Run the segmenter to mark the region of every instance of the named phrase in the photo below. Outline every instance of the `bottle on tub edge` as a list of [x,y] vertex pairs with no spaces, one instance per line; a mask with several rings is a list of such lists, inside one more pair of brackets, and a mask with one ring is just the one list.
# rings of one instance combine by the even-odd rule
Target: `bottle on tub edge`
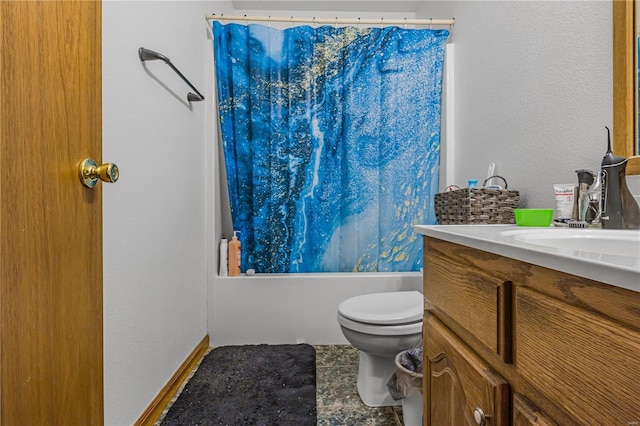
[[234,231],[234,234],[232,238],[228,243],[228,276],[239,276],[241,272],[241,243],[237,237],[237,233],[240,231]]
[[220,243],[219,250],[219,276],[228,276],[228,242],[226,238],[222,238]]

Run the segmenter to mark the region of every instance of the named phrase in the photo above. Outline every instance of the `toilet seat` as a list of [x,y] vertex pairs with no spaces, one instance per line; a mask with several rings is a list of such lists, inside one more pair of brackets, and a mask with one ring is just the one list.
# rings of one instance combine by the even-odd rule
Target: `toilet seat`
[[407,324],[422,320],[424,309],[423,295],[417,291],[403,291],[397,292],[376,293],[355,296],[345,300],[339,304],[338,309],[339,316],[356,322],[368,324],[391,325]]
[[363,333],[375,335],[401,335],[421,333],[422,329],[422,319],[424,311],[422,293],[415,291],[376,293],[357,296],[345,300],[338,306],[338,323],[345,328]]
[[395,336],[415,334],[422,332],[422,319],[414,322],[396,325],[367,324],[351,320],[339,314],[338,314],[337,319],[338,323],[343,327],[351,330],[366,334],[382,336]]

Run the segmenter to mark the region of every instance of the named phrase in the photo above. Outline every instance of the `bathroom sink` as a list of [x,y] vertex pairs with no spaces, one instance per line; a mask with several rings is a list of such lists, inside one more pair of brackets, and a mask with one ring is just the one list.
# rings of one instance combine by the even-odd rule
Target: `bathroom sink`
[[582,253],[586,256],[590,254],[600,256],[607,256],[607,255],[638,258],[640,254],[640,231],[630,230],[577,229],[563,229],[548,228],[543,229],[515,230],[502,232],[502,235],[515,241],[555,251],[571,251],[575,254]]
[[414,229],[425,236],[443,240],[559,271],[640,292],[640,230],[581,229],[548,227],[526,227],[510,225],[416,225]]

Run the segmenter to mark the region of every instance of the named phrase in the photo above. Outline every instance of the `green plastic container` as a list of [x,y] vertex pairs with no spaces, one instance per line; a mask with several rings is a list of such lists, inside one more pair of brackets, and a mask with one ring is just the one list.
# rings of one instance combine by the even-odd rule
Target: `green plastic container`
[[514,209],[515,219],[517,226],[548,227],[549,227],[552,221],[554,209]]

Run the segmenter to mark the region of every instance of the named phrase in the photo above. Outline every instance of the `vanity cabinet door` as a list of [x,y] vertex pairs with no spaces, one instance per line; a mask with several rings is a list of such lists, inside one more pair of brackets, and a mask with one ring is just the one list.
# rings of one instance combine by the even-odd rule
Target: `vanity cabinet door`
[[590,310],[571,305],[528,288],[517,287],[515,299],[516,308],[515,323],[516,336],[515,355],[515,364],[518,374],[532,385],[549,400],[554,401],[580,424],[619,425],[636,425],[640,420],[640,331],[622,325]]
[[431,426],[472,425],[492,425],[497,426],[509,424],[509,388],[507,382],[498,375],[442,323],[431,314],[427,313],[425,319],[424,349],[425,347],[424,376],[426,406],[424,418],[425,424]]
[[524,397],[519,394],[515,394],[513,398],[513,426],[557,426],[557,424],[542,412],[534,405],[531,403]]

